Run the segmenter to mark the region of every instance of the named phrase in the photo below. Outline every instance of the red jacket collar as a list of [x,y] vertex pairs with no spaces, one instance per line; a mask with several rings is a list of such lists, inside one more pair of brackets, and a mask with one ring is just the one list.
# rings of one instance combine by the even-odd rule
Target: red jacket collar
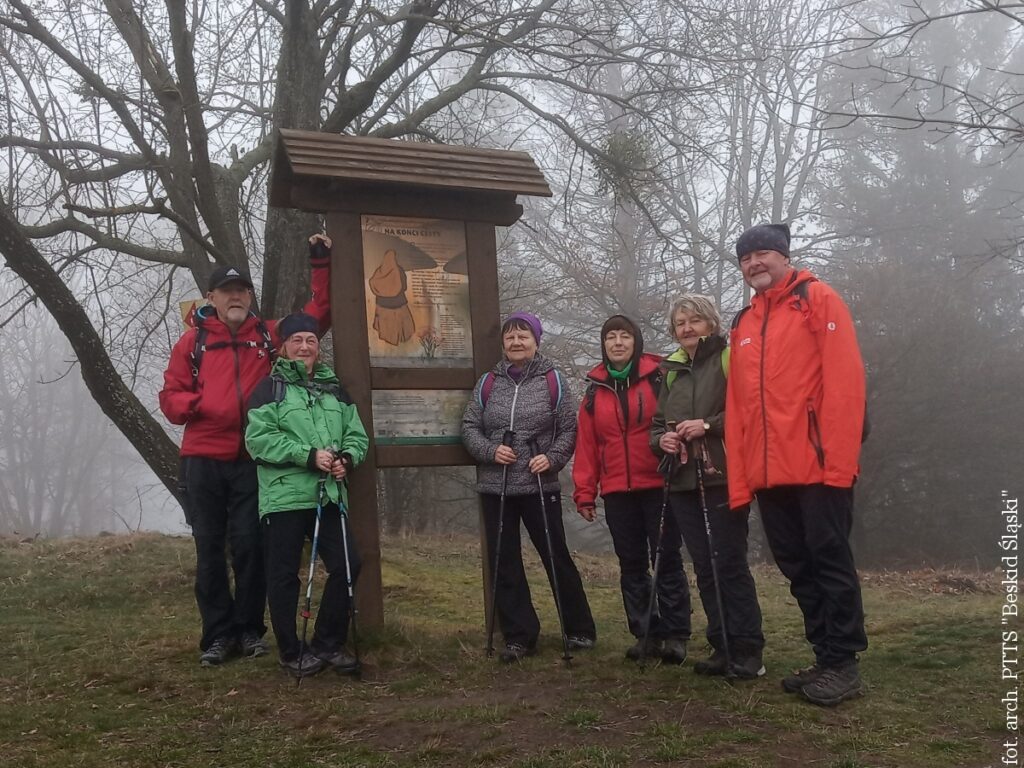
[[[660,356],[650,353],[643,353],[639,359],[638,374],[638,378],[644,378],[655,372],[658,368],[662,360]],[[599,362],[587,375],[587,378],[604,383],[607,383],[610,377],[604,364]]]

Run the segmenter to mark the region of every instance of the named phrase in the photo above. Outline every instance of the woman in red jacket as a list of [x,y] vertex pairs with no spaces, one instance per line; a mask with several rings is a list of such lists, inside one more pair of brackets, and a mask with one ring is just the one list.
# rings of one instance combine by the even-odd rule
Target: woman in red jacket
[[613,315],[601,328],[602,362],[587,375],[588,389],[578,415],[577,444],[573,469],[574,497],[580,516],[589,521],[596,519],[596,498],[599,492],[604,500],[606,518],[620,566],[620,582],[629,631],[638,641],[626,651],[627,658],[635,660],[644,655],[659,655],[669,663],[682,663],[686,656],[686,644],[690,635],[690,595],[682,564],[680,534],[671,515],[666,517],[661,567],[657,581],[657,600],[646,651],[642,647],[651,589],[650,565],[656,553],[664,480],[658,469],[658,461],[648,445],[649,431],[657,402],[661,379],[659,356],[643,353],[643,338],[637,325],[624,315]]

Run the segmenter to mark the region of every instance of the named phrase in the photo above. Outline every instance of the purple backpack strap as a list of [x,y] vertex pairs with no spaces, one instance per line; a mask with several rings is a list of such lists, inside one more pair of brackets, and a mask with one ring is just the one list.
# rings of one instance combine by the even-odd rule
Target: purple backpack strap
[[[561,401],[562,393],[561,377],[555,369],[551,369],[545,373],[545,377],[547,382],[552,410],[556,410]],[[483,375],[480,380],[478,399],[481,408],[485,407],[494,385],[494,376],[493,372],[488,372]]]

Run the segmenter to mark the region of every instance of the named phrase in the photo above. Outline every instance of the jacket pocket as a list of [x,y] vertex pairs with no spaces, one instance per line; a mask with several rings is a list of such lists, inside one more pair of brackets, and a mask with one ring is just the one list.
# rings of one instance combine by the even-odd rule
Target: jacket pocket
[[811,400],[808,400],[807,404],[808,424],[808,438],[815,451],[820,468],[824,468],[825,464],[825,459],[820,429],[815,409]]

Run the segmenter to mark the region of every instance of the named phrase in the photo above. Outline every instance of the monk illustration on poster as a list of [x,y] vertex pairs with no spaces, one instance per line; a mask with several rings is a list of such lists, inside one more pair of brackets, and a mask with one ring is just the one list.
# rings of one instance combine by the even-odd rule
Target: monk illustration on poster
[[362,221],[366,308],[371,364],[393,367],[468,367],[472,365],[472,341],[469,310],[469,280],[466,268],[466,243],[464,223],[460,221],[387,217],[365,215]]

